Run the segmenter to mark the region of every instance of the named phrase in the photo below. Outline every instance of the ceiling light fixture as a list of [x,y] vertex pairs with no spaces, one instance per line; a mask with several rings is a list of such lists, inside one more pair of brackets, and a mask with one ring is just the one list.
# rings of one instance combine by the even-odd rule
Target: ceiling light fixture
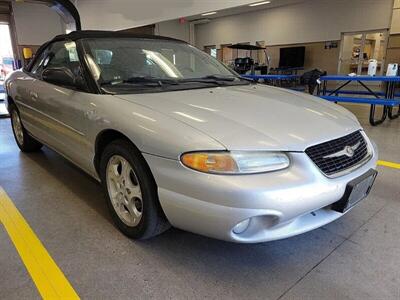
[[249,5],[249,6],[253,7],[257,6],[271,3],[271,1],[265,1],[261,2],[255,3]]
[[214,12],[210,12],[201,14],[203,16],[207,16],[216,14],[218,12],[212,11]]

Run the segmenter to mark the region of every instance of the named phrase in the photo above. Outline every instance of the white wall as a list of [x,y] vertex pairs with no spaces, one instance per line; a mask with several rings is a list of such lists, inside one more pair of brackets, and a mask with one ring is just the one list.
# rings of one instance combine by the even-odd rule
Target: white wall
[[381,29],[390,27],[393,0],[308,0],[302,3],[257,11],[245,14],[223,17],[212,20],[211,23],[196,26],[196,45],[200,48],[207,45],[216,45],[250,41],[266,41],[266,45],[278,45],[336,40],[340,40],[342,32],[362,31],[373,29]]
[[170,21],[166,21],[162,22],[156,24],[155,33],[158,35],[170,37],[182,40],[189,42],[190,40],[190,34],[189,23],[187,22],[183,24],[179,24],[179,20],[174,20]]
[[29,3],[25,2],[12,2],[12,6],[18,42],[19,45],[40,45],[51,39],[56,35],[63,33],[63,22],[57,13],[50,8],[42,4]]
[[76,4],[81,17],[82,27],[84,29],[117,30],[146,25],[179,18],[180,17],[190,16],[214,10],[218,10],[243,5],[258,1],[256,0],[77,0]]

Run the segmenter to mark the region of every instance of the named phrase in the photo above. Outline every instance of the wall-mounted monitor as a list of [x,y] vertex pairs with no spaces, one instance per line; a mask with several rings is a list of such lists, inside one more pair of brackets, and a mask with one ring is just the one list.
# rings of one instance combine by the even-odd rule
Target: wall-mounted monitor
[[280,53],[279,68],[297,68],[304,67],[305,52],[305,48],[304,46],[301,46],[297,47],[292,47],[280,48]]

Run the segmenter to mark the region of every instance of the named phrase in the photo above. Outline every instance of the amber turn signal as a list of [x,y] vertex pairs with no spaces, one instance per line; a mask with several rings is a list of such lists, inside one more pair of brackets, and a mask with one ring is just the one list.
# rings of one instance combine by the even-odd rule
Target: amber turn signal
[[184,154],[181,158],[182,163],[186,166],[193,169],[201,172],[212,173],[235,173],[239,170],[236,163],[229,153],[205,153],[199,152],[197,153],[190,153]]

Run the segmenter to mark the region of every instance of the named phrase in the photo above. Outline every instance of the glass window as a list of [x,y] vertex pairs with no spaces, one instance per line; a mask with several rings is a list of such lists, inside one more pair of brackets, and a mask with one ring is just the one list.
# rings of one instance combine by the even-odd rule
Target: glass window
[[34,74],[40,74],[43,69],[43,67],[44,61],[48,54],[48,47],[46,50],[42,51],[42,53],[38,56],[34,62],[32,67],[31,68],[30,72]]
[[96,39],[87,39],[83,40],[85,47],[87,60],[92,64],[90,68],[94,76],[100,84],[116,81],[126,81],[133,77],[149,77],[163,79],[172,79],[181,80],[199,78],[203,78],[209,76],[224,76],[237,77],[229,69],[212,57],[197,49],[185,43],[174,41],[151,39],[123,38],[100,38]]
[[44,68],[53,67],[66,67],[70,69],[75,75],[76,71],[75,69],[80,67],[79,62],[76,46],[75,42],[69,42],[64,41],[60,42],[56,42],[51,45],[50,49],[46,58],[44,62]]
[[217,49],[215,48],[211,49],[210,50],[210,55],[215,58],[217,58]]
[[60,42],[55,42],[50,45],[43,51],[35,62],[31,69],[31,73],[36,74],[40,77],[43,71],[49,68],[59,68],[61,67],[69,69],[75,77],[76,85],[75,89],[86,91],[87,89],[86,83],[84,78],[82,75],[81,67],[76,46],[75,42],[69,41],[58,41]]
[[51,67],[65,67],[70,68],[73,73],[76,74],[80,67],[78,55],[75,42],[64,42],[56,42],[48,46],[40,55],[36,60],[31,68],[31,73],[40,75],[42,71],[46,68]]
[[113,53],[112,51],[108,50],[99,49],[95,49],[94,54],[95,58],[95,62],[99,65],[109,65],[111,62],[112,57]]

